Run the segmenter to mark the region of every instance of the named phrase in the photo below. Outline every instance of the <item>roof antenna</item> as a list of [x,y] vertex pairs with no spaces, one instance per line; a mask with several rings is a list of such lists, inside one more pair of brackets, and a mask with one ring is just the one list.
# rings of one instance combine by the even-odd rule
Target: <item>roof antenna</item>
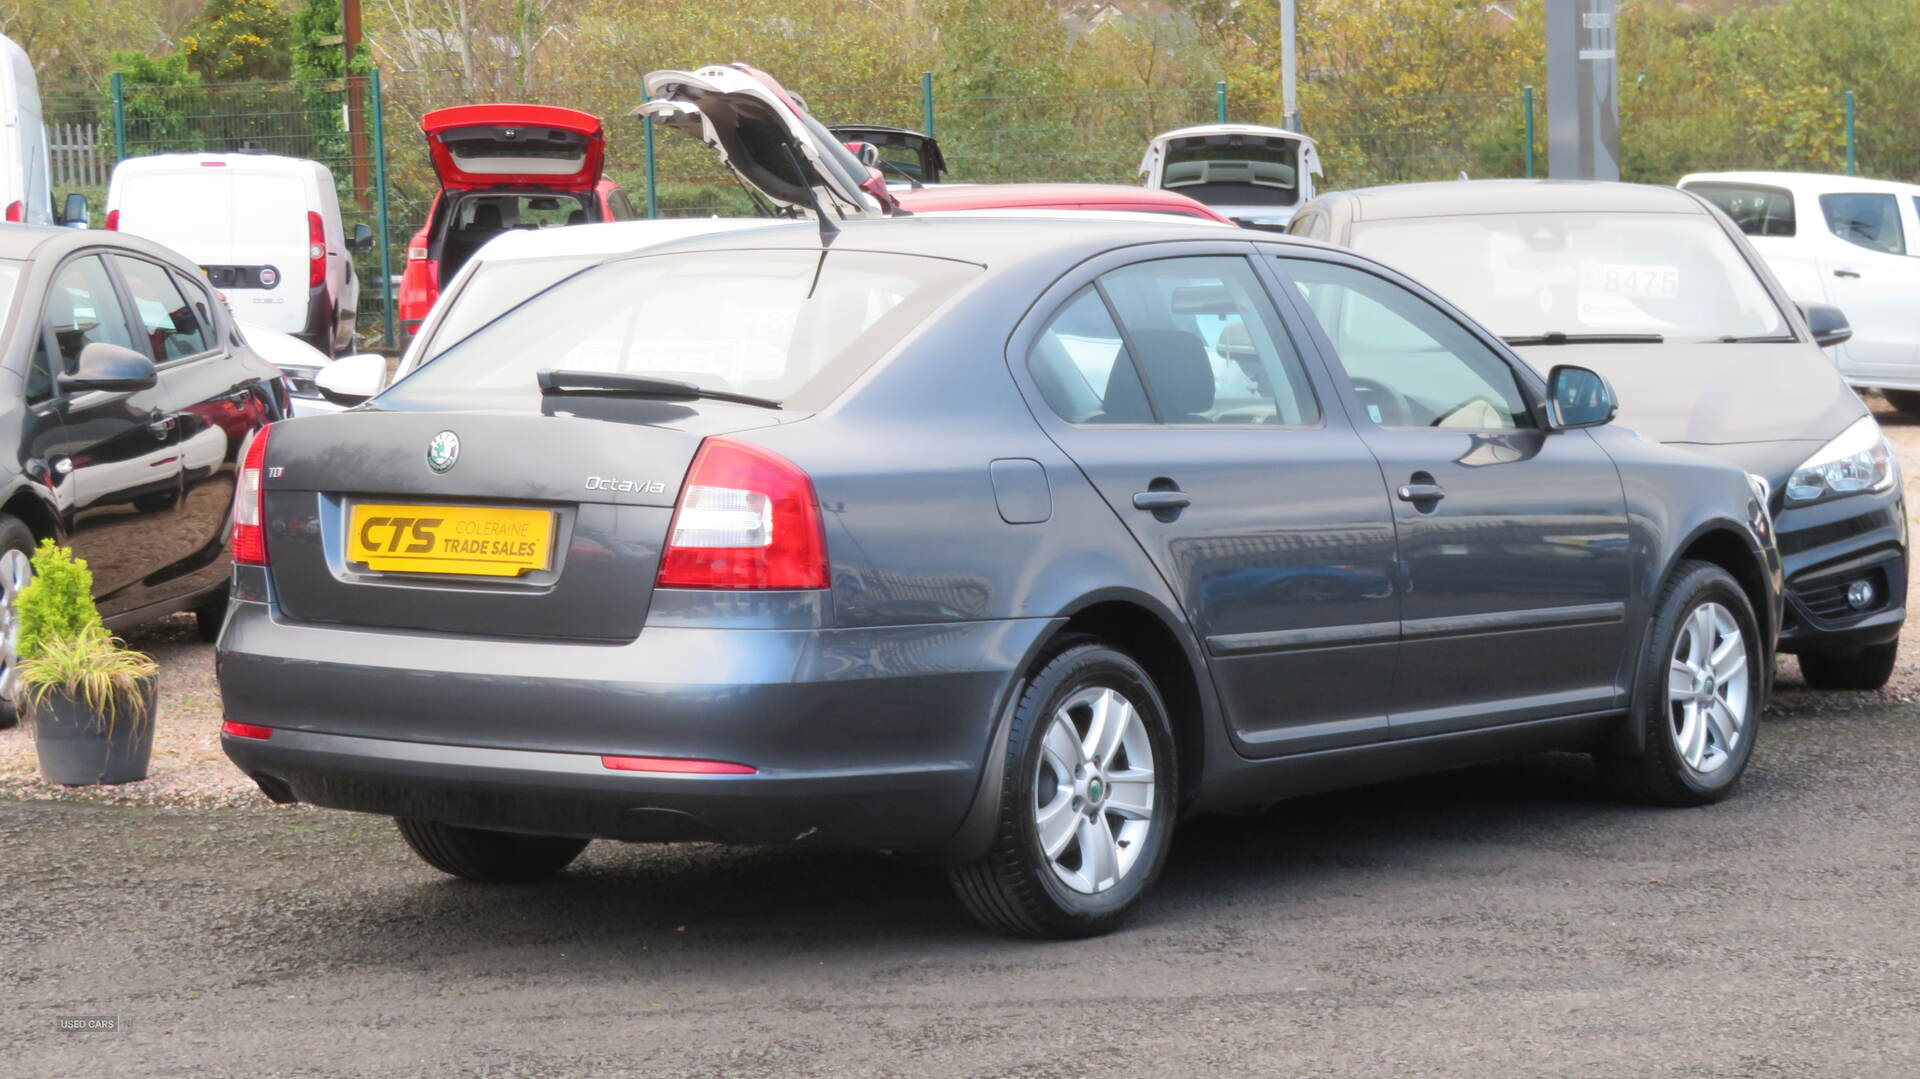
[[820,200],[818,193],[807,178],[807,171],[803,166],[791,143],[786,143],[782,148],[795,170],[796,175],[807,194],[810,207],[817,217],[823,250],[830,246],[841,230],[828,216]]

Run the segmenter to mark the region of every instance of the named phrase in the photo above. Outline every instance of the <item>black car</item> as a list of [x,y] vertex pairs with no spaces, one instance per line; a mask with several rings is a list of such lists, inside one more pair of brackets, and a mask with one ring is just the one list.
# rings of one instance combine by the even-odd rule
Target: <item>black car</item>
[[1429,282],[1543,372],[1558,364],[1579,364],[1605,375],[1622,393],[1622,423],[1653,439],[1734,463],[1767,482],[1789,591],[1779,649],[1798,656],[1807,683],[1822,689],[1878,689],[1892,675],[1906,610],[1907,525],[1897,461],[1868,410],[1821,348],[1849,338],[1844,312],[1821,304],[1797,308],[1733,222],[1700,195],[1666,186],[1562,181],[1487,180],[1389,186],[1324,194],[1297,212],[1291,232],[1348,246]]
[[[1742,470],[1614,429],[1607,386],[1576,367],[1538,377],[1497,339],[1408,279],[1353,254],[1271,235],[1175,222],[917,217],[844,223],[827,247],[812,224],[771,226],[658,245],[584,269],[523,301],[357,409],[273,424],[244,461],[235,516],[235,601],[217,647],[227,754],[274,799],[391,815],[424,861],[474,880],[524,879],[561,871],[591,838],[793,843],[920,852],[943,860],[973,914],[1013,933],[1079,935],[1109,929],[1137,905],[1160,868],[1179,817],[1549,748],[1592,751],[1625,793],[1665,804],[1702,804],[1725,796],[1753,751],[1777,620],[1777,563],[1765,510]],[[1388,341],[1348,333],[1347,310],[1364,311]]]
[[122,233],[0,225],[0,440],[8,453],[0,513],[0,721],[12,723],[16,685],[14,599],[30,577],[29,555],[44,537],[70,545],[90,566],[101,616],[112,629],[186,610],[195,611],[209,640],[221,623],[230,573],[226,542],[237,460],[257,430],[285,413],[286,391],[279,372],[245,346],[227,309],[191,262],[157,244]]

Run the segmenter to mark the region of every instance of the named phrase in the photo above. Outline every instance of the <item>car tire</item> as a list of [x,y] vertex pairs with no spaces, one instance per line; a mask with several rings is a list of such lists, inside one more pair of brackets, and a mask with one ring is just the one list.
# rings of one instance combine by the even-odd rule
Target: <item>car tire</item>
[[548,878],[564,870],[587,845],[588,839],[520,834],[469,828],[428,820],[400,817],[395,820],[405,841],[423,861],[449,875],[486,883],[518,883]]
[[31,558],[36,546],[36,537],[25,523],[9,514],[0,513],[0,730],[14,726],[19,722],[19,686],[17,650],[18,634],[17,596],[32,576]]
[[965,908],[986,927],[1017,936],[1069,939],[1098,935],[1116,928],[1136,911],[1162,869],[1171,841],[1178,798],[1176,748],[1165,704],[1147,672],[1127,654],[1098,641],[1076,637],[1049,655],[1026,681],[1008,727],[993,843],[981,859],[949,870],[949,879]]
[[1891,406],[1900,412],[1909,414],[1920,413],[1920,391],[1883,389],[1881,393]]
[[223,589],[218,597],[193,609],[196,625],[196,638],[202,642],[213,643],[217,640],[223,626],[228,605],[228,595]]
[[1884,687],[1890,679],[1897,660],[1898,644],[1897,640],[1862,648],[1852,652],[1834,651],[1805,652],[1799,655],[1801,671],[1809,687],[1822,690],[1872,691]]
[[1632,801],[1665,806],[1698,806],[1717,802],[1729,794],[1749,763],[1768,687],[1757,622],[1744,591],[1727,571],[1708,562],[1681,562],[1659,592],[1633,691],[1630,721],[1638,726],[1640,749],[1630,753],[1605,755],[1598,761],[1604,781],[1617,794]]

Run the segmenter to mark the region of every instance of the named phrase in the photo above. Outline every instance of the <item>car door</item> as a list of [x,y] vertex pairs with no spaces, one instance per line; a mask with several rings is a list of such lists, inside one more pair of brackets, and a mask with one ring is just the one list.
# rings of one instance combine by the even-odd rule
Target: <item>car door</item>
[[1411,737],[1616,707],[1625,643],[1630,554],[1622,486],[1612,461],[1586,431],[1549,433],[1537,423],[1521,366],[1453,313],[1404,285],[1336,255],[1274,258],[1340,380],[1358,429],[1392,491],[1402,595],[1401,646],[1391,715],[1394,737]]
[[1900,198],[1896,194],[1873,192],[1820,194],[1817,199],[1820,215],[1814,227],[1824,229],[1820,260],[1832,302],[1846,313],[1855,333],[1838,351],[1840,369],[1850,379],[1870,383],[1877,378],[1912,381],[1920,378],[1920,296],[1920,258],[1912,254],[1920,236],[1908,236]]
[[133,303],[142,348],[154,358],[179,454],[183,496],[172,513],[165,536],[155,535],[155,564],[150,583],[154,601],[203,591],[221,584],[229,571],[223,555],[239,454],[253,431],[265,421],[263,400],[254,392],[255,377],[240,366],[218,334],[210,296],[204,286],[153,260],[117,253],[109,257]]
[[1303,361],[1296,334],[1282,321],[1241,243],[1180,257],[1141,259],[1137,249],[1100,259],[1051,289],[1014,341],[1013,364],[1028,381],[1042,425],[1085,474],[1158,568],[1196,629],[1238,745],[1249,755],[1273,755],[1372,742],[1386,737],[1398,621],[1392,518],[1378,469],[1338,408],[1324,408],[1330,388],[1325,371]]
[[[172,543],[170,526],[178,520],[183,492],[179,431],[163,390],[158,384],[146,390],[57,392],[62,433],[47,460],[66,507],[72,548],[90,564],[100,611],[109,618],[138,609],[152,600],[151,573],[167,562]],[[57,374],[76,371],[82,349],[97,341],[138,349],[146,342],[136,336],[128,306],[102,254],[91,253],[72,258],[55,270],[41,316],[48,364],[59,369],[30,376],[30,385],[42,379],[57,389]]]

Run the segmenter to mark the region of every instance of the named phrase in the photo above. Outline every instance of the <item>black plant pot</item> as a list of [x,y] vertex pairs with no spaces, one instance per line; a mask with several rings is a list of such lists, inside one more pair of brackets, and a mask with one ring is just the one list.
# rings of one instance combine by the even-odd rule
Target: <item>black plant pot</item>
[[42,777],[48,782],[65,785],[117,784],[145,779],[150,762],[155,725],[157,675],[141,679],[135,699],[120,701],[110,722],[81,700],[58,691],[47,694],[33,710],[33,733]]

